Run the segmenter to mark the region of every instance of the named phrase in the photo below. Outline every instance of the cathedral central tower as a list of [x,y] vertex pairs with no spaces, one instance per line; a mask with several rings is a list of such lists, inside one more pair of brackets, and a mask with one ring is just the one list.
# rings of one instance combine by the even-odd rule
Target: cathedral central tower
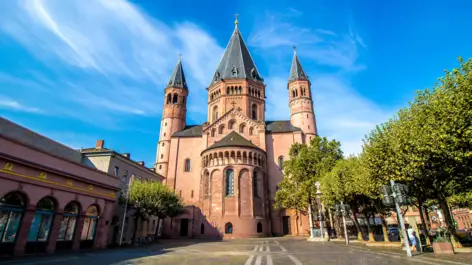
[[265,121],[265,86],[238,28],[238,20],[236,20],[234,30],[222,58],[219,63],[208,89],[208,123],[213,123],[220,117],[232,109],[240,109],[248,117],[254,120],[261,121]]

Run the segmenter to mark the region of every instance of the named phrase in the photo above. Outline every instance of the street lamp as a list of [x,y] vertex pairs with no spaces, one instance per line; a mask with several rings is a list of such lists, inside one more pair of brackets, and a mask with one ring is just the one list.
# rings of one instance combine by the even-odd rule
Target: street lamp
[[407,255],[407,257],[411,257],[412,255],[409,244],[409,239],[406,232],[403,217],[400,210],[400,205],[409,205],[411,202],[411,200],[408,196],[408,187],[403,184],[395,184],[393,180],[390,180],[390,185],[385,185],[381,187],[381,193],[383,194],[382,201],[383,204],[388,207],[395,205],[396,212],[399,220],[402,232],[402,235],[404,239],[404,243]]
[[322,194],[319,188],[320,188],[320,184],[317,180],[315,183],[316,190],[317,188],[316,195],[316,199],[317,201],[319,214],[320,218],[319,218],[321,234],[321,239],[323,242],[324,238],[324,233],[323,216],[321,204],[321,196]]
[[347,204],[343,204],[342,200],[341,203],[342,204],[337,204],[335,205],[336,213],[337,216],[340,217],[342,216],[344,229],[345,239],[345,244],[348,245],[349,243],[347,228],[346,221],[345,217],[348,217],[350,214],[350,206]]

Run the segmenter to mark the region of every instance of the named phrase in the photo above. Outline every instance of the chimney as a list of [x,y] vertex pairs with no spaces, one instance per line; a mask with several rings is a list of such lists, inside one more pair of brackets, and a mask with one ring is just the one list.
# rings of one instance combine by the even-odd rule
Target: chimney
[[145,164],[145,162],[143,161],[138,161],[137,163],[140,165],[144,166]]
[[104,147],[104,140],[97,140],[96,145],[96,149],[100,149]]

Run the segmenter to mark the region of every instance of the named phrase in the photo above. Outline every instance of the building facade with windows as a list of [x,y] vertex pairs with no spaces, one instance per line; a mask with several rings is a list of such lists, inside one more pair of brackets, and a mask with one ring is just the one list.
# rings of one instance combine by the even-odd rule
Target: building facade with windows
[[[126,191],[131,182],[136,179],[163,182],[163,177],[155,172],[153,168],[147,168],[143,161],[133,161],[129,153],[120,154],[110,149],[104,147],[104,140],[98,140],[95,147],[82,149],[80,150],[83,155],[83,164],[97,169],[119,178],[119,189],[122,194],[126,194]],[[137,225],[136,241],[140,238],[154,236],[158,220],[157,216],[151,216],[146,220],[138,220],[137,224],[134,217],[135,211],[129,208],[124,218],[124,206],[117,203],[110,226],[109,237],[108,243],[111,245],[119,244],[120,234],[122,237],[122,243],[131,243],[132,238],[135,230],[135,225]],[[123,234],[121,232],[124,225]]]
[[52,253],[58,250],[75,250],[93,248],[105,248],[107,244],[109,230],[107,227],[112,219],[119,179],[114,176],[86,166],[82,165],[82,155],[75,150],[54,141],[0,117],[0,256],[45,253]]
[[266,86],[243,40],[237,22],[229,42],[208,87],[207,121],[200,125],[186,125],[187,98],[192,91],[187,85],[181,60],[177,64],[165,89],[165,95],[155,167],[157,172],[165,177],[167,185],[181,195],[187,206],[183,214],[164,223],[163,235],[170,237],[253,237],[290,234],[295,235],[309,235],[309,225],[306,213],[285,209],[273,209],[275,193],[283,176],[283,160],[288,159],[290,146],[295,143],[307,143],[317,135],[311,84],[295,52],[287,82],[287,103],[290,108],[290,120],[266,121],[266,96],[271,94],[271,88]]

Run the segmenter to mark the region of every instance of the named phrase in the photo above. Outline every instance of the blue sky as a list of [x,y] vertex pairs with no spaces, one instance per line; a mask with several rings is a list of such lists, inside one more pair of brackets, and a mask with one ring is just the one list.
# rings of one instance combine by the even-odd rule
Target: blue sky
[[150,167],[154,161],[163,100],[163,89],[181,52],[190,92],[187,122],[192,125],[206,121],[207,87],[234,27],[234,13],[240,13],[240,29],[259,70],[267,83],[267,119],[289,119],[286,85],[294,44],[302,63],[312,82],[319,134],[341,141],[345,153],[359,153],[363,136],[377,124],[386,120],[413,98],[415,91],[433,86],[444,70],[457,66],[457,56],[472,57],[472,34],[467,34],[472,3],[465,1],[224,1],[97,0],[44,0],[14,1],[0,0],[0,115],[74,148],[94,146],[96,139],[105,139],[107,147],[123,152],[130,152],[135,160],[144,160]]

